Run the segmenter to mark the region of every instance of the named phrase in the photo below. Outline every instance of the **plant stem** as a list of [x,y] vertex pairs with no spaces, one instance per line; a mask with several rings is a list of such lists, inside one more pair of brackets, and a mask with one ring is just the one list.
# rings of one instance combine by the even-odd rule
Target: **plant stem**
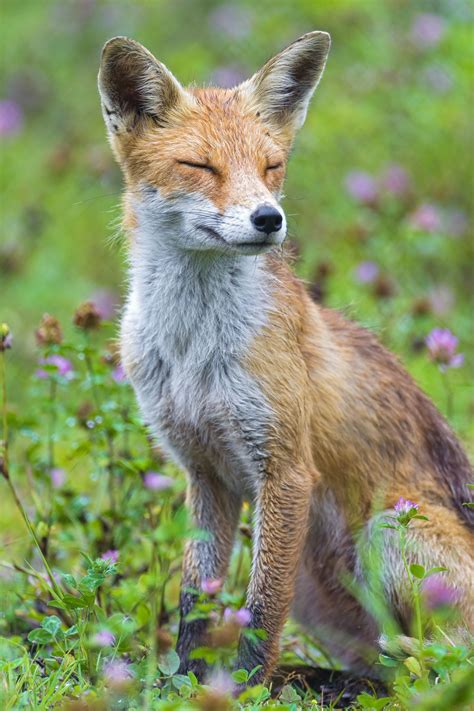
[[48,441],[48,463],[49,471],[51,472],[55,465],[55,454],[54,447],[55,427],[56,421],[55,404],[57,388],[57,384],[53,377],[50,381],[50,396],[49,400],[50,410],[49,424]]
[[443,382],[445,390],[446,396],[446,416],[449,421],[452,417],[453,407],[453,395],[450,381],[449,379],[447,369],[442,375]]
[[2,456],[3,460],[2,465],[2,470],[8,471],[8,434],[7,411],[7,395],[6,376],[5,353],[3,350],[0,354],[0,368],[2,384],[2,428],[3,450]]
[[51,584],[53,596],[60,602],[62,599],[62,592],[57,584],[43,551],[39,540],[27,513],[18,495],[11,478],[9,470],[8,449],[8,445],[7,440],[8,436],[7,421],[7,400],[6,377],[6,370],[4,352],[0,356],[2,383],[2,400],[4,451],[1,472],[9,487],[16,505],[22,516],[41,558]]
[[424,641],[420,600],[419,592],[410,570],[406,556],[406,534],[404,529],[400,528],[399,532],[402,561],[408,578],[412,593],[414,610],[415,614],[416,629],[419,645],[419,661],[422,672],[424,672],[423,649],[423,645]]

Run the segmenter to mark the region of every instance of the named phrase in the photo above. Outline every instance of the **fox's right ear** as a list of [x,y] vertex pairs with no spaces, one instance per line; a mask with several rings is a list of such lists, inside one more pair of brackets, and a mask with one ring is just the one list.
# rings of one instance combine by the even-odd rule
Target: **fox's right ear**
[[139,125],[141,120],[148,117],[158,123],[163,122],[167,112],[179,103],[187,94],[170,71],[139,43],[124,37],[115,37],[107,42],[103,48],[98,79],[98,85],[104,119],[111,136],[133,131]]
[[256,74],[240,86],[240,90],[262,118],[278,128],[288,129],[291,135],[299,129],[304,122],[309,102],[318,84],[324,70],[331,42],[329,33],[314,31],[304,35],[267,62]]

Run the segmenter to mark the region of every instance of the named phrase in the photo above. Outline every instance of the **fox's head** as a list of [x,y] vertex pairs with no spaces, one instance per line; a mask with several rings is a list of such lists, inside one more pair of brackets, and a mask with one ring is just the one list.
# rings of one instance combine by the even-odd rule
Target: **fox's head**
[[103,50],[99,76],[99,88],[104,117],[113,150],[123,170],[126,186],[126,224],[135,230],[137,240],[141,233],[158,244],[166,241],[184,249],[249,255],[262,252],[282,243],[286,233],[285,215],[279,203],[288,155],[295,133],[303,124],[310,99],[322,75],[330,45],[328,33],[316,31],[303,36],[266,63],[255,75],[234,89],[182,87],[170,71],[139,43],[120,36],[107,42]]

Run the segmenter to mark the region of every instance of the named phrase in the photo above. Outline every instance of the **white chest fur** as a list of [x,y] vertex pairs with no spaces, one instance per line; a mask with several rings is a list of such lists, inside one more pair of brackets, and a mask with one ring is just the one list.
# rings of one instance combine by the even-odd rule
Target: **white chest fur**
[[134,245],[131,267],[131,289],[122,324],[122,353],[146,421],[162,445],[186,468],[207,467],[226,480],[230,488],[251,491],[257,482],[265,457],[266,432],[271,422],[271,411],[258,385],[242,366],[242,360],[251,347],[252,340],[265,323],[271,295],[270,277],[263,269],[262,257],[228,257],[178,250],[167,245],[154,252],[139,243]]

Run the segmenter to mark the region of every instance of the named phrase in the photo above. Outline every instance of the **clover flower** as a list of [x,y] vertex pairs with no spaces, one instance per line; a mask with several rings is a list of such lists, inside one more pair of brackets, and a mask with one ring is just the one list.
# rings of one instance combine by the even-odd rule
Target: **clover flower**
[[434,328],[426,339],[426,344],[431,359],[438,364],[441,370],[444,371],[449,367],[456,368],[461,366],[464,361],[464,355],[461,353],[456,353],[458,342],[458,338],[448,329]]
[[174,480],[170,477],[166,476],[154,471],[149,471],[144,474],[143,482],[146,488],[157,491],[165,490],[173,486]]
[[375,262],[371,261],[363,261],[356,267],[355,272],[355,276],[357,280],[361,283],[373,283],[379,274],[379,267]]
[[400,497],[394,506],[394,510],[396,514],[396,519],[399,524],[403,527],[407,527],[413,517],[419,517],[418,515],[419,505],[411,500]]
[[101,555],[101,559],[110,563],[117,563],[119,558],[119,551],[114,549],[110,549],[105,552]]
[[411,38],[414,43],[424,48],[428,48],[436,46],[442,38],[445,32],[446,24],[443,18],[433,13],[419,13],[414,20],[411,29]]
[[401,197],[407,194],[410,190],[411,185],[410,181],[410,177],[408,173],[401,165],[395,164],[388,165],[383,174],[381,181],[382,185],[386,191],[397,197]]
[[208,595],[215,595],[221,589],[222,585],[222,579],[214,579],[204,578],[201,583],[201,587],[202,591]]
[[442,219],[441,214],[436,205],[429,203],[421,203],[409,217],[409,222],[412,227],[421,231],[428,232],[436,232],[440,230],[442,226]]
[[113,633],[107,629],[103,629],[98,632],[93,636],[92,640],[95,645],[101,647],[109,647],[115,645],[115,637]]
[[66,476],[64,469],[56,467],[51,469],[49,473],[51,481],[53,488],[61,488],[65,482]]
[[5,99],[0,102],[0,136],[5,137],[12,136],[20,132],[23,125],[23,113],[22,109],[18,103],[10,99]]
[[237,610],[233,610],[230,608],[225,608],[223,616],[224,621],[236,624],[240,627],[246,627],[250,624],[252,617],[250,611],[246,608],[241,608]]
[[213,31],[233,39],[242,39],[248,36],[251,29],[252,21],[252,16],[248,9],[241,6],[240,3],[233,3],[229,2],[218,6],[213,10],[209,16],[209,23]]
[[45,312],[40,322],[39,326],[35,332],[36,341],[39,346],[59,344],[64,340],[60,323],[57,318]]
[[96,309],[101,318],[105,320],[111,320],[116,316],[120,301],[119,295],[114,291],[107,289],[99,289],[93,293],[87,303],[93,303]]
[[118,364],[113,370],[111,376],[114,381],[118,384],[122,383],[127,381],[127,376],[122,364]]
[[130,684],[134,677],[134,673],[127,663],[122,660],[115,659],[105,663],[103,669],[104,680],[108,686],[119,689]]
[[[57,374],[69,380],[73,377],[73,367],[71,361],[60,355],[54,354],[46,358],[39,359],[39,365],[54,366],[56,369]],[[40,368],[37,369],[35,374],[38,379],[49,379],[53,374],[51,371]]]
[[74,324],[79,328],[85,331],[98,329],[102,321],[102,317],[95,304],[91,301],[85,301],[76,309],[73,320]]
[[440,574],[434,574],[422,581],[422,594],[425,605],[428,609],[433,611],[442,607],[446,607],[454,605],[459,599],[459,591],[445,582]]
[[348,193],[352,197],[357,201],[363,204],[371,205],[375,203],[378,197],[378,189],[376,181],[369,173],[356,170],[348,173],[345,179],[345,186]]
[[409,513],[413,509],[419,510],[419,505],[407,499],[400,497],[396,504],[394,505],[394,509],[397,514],[402,514]]

